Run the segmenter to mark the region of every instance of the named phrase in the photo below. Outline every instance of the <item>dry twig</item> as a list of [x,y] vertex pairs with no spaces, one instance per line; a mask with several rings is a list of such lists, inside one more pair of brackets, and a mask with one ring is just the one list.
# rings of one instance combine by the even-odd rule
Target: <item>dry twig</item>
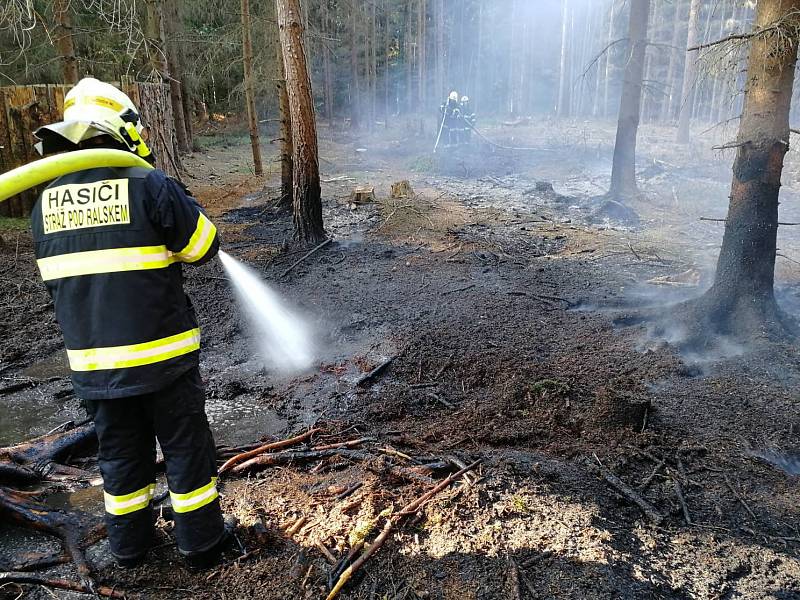
[[479,465],[482,461],[478,460],[448,477],[433,488],[409,504],[399,512],[388,518],[381,532],[367,550],[355,562],[342,572],[326,599],[333,600],[355,573],[371,556],[375,554],[386,541],[394,529],[404,518],[414,514],[438,493],[448,487],[456,480]]
[[300,435],[284,440],[263,445],[252,450],[235,455],[226,461],[219,470],[220,476],[234,466],[242,462],[272,450],[285,448],[305,441],[311,437],[315,433],[319,432],[320,428],[314,428]]

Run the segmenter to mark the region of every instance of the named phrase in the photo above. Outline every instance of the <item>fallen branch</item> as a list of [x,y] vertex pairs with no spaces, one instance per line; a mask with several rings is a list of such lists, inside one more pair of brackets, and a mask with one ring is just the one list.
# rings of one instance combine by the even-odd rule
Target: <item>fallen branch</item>
[[340,493],[336,495],[336,500],[342,500],[346,498],[352,494],[363,486],[363,482],[357,482]]
[[316,446],[312,447],[312,451],[328,450],[337,449],[350,448],[358,446],[364,443],[369,442],[375,441],[375,438],[367,437],[339,443],[335,443],[324,445]]
[[729,480],[727,475],[724,475],[724,479],[727,486],[736,498],[744,507],[750,515],[754,520],[758,520],[758,518],[744,499],[736,490],[733,486]]
[[262,445],[257,448],[236,455],[227,460],[219,469],[220,476],[229,470],[235,465],[259,455],[267,452],[292,446],[307,440],[315,433],[319,432],[320,428],[314,428],[302,434],[285,440]]
[[377,376],[384,370],[394,361],[396,357],[390,357],[384,361],[367,373],[363,375],[356,381],[355,386],[360,387],[369,382]]
[[316,540],[314,544],[320,551],[325,557],[329,563],[333,565],[337,563],[337,559],[335,557],[325,545],[322,541]]
[[66,590],[84,594],[98,595],[113,598],[126,598],[126,594],[114,588],[106,586],[98,586],[92,587],[83,583],[57,578],[49,578],[22,572],[0,572],[0,584],[9,583],[38,585],[50,588]]
[[640,508],[647,517],[657,525],[663,522],[665,517],[651,504],[608,469],[596,457],[598,464],[598,468],[604,480],[612,487],[625,496]]
[[445,400],[436,394],[431,392],[426,395],[435,401],[440,403],[446,407],[450,409],[456,409],[455,405],[446,400]]
[[90,569],[82,548],[96,542],[105,537],[105,527],[101,522],[95,521],[88,515],[81,513],[68,513],[50,508],[46,505],[32,500],[25,495],[6,489],[0,488],[0,515],[4,515],[8,519],[37,530],[56,536],[62,540],[64,548],[71,558],[84,584],[89,588],[93,585],[90,575]]
[[95,425],[91,423],[67,431],[38,437],[14,446],[0,448],[0,479],[33,482],[44,479],[59,480],[88,476],[86,472],[59,464],[55,462],[80,447],[96,444]]
[[280,277],[284,277],[296,267],[312,255],[332,242],[334,238],[328,238],[318,245],[299,259],[283,272]]
[[666,463],[665,460],[661,459],[657,463],[653,470],[650,474],[638,487],[639,491],[643,491],[647,489],[652,481],[657,475],[664,467]]
[[466,291],[475,287],[477,286],[474,283],[463,287],[451,290],[440,292],[442,296],[454,293],[463,292],[461,291]]
[[404,518],[416,513],[421,508],[434,496],[449,486],[463,475],[472,470],[480,464],[481,460],[479,459],[456,473],[452,474],[429,491],[412,502],[399,512],[388,518],[381,532],[363,554],[350,566],[342,572],[333,588],[325,600],[333,600],[339,593],[360,567],[364,565],[371,556],[375,554],[386,541],[394,529]]
[[682,488],[679,481],[674,477],[672,477],[673,484],[673,488],[680,504],[687,525],[691,526],[692,522],[688,508],[683,493]]
[[331,450],[307,451],[297,451],[277,453],[263,454],[254,457],[239,465],[232,468],[232,472],[237,474],[260,466],[272,466],[288,464],[298,462],[304,462],[337,456],[365,461],[374,457],[366,452],[343,449],[329,449]]
[[48,568],[62,564],[69,563],[71,559],[70,555],[62,549],[54,552],[32,553],[23,554],[19,557],[18,561],[12,565],[2,568],[11,571],[33,571]]

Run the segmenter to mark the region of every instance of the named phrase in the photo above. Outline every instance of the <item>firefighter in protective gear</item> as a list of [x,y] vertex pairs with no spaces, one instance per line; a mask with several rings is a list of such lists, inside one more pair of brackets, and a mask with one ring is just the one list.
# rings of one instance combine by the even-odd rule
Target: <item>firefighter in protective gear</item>
[[469,97],[465,95],[460,99],[460,108],[463,126],[462,133],[462,141],[466,143],[471,139],[471,135],[476,123],[476,115],[471,106],[471,103]]
[[[75,391],[94,419],[99,441],[99,464],[103,476],[106,519],[111,551],[122,567],[140,563],[151,545],[154,531],[153,500],[156,480],[156,438],[163,451],[178,548],[192,566],[213,565],[227,540],[216,483],[217,479],[215,446],[205,413],[203,384],[199,371],[200,332],[194,309],[183,289],[182,264],[199,265],[212,259],[219,247],[216,228],[184,186],[157,170],[137,168],[93,168],[58,178],[45,189],[31,213],[37,263],[54,303],[56,317],[63,333]],[[89,148],[125,149],[143,156],[151,156],[141,135],[143,129],[138,110],[127,96],[111,85],[85,78],[66,95],[64,121],[41,128],[35,133],[42,153]]]
[[460,140],[461,124],[461,113],[459,101],[459,95],[457,91],[452,91],[449,96],[447,101],[441,105],[440,110],[442,120],[443,118],[442,134],[446,147],[457,146]]

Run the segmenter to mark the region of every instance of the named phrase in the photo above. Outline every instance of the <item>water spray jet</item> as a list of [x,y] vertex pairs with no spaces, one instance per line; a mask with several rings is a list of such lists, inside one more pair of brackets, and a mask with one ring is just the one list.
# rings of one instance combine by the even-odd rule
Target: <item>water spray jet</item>
[[223,251],[219,251],[219,258],[232,285],[238,301],[243,310],[253,332],[257,348],[267,366],[282,374],[298,374],[310,368],[314,361],[315,351],[310,330],[306,323],[287,306],[277,293],[272,290],[259,276],[257,272]]

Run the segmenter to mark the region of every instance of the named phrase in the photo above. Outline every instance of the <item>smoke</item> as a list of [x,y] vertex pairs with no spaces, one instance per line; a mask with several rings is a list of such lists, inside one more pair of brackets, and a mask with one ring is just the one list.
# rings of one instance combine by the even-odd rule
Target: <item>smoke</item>
[[769,449],[763,450],[751,450],[746,453],[750,456],[760,459],[792,476],[800,476],[800,455],[784,453],[777,450]]

